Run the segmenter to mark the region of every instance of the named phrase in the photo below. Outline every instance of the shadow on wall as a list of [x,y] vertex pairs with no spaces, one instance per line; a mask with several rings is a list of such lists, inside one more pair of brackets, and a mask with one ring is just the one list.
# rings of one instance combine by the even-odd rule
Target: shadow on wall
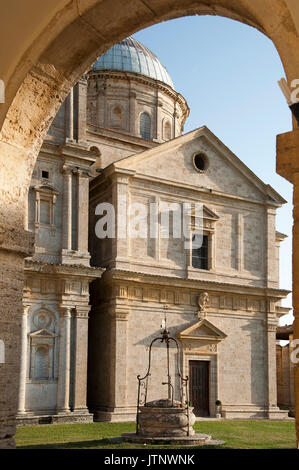
[[[265,406],[267,402],[267,389],[268,385],[267,376],[267,357],[266,334],[265,327],[260,319],[256,320],[251,320],[241,327],[243,333],[239,338],[239,350],[243,348],[248,351],[246,365],[247,371],[243,370],[246,376],[246,380],[250,380],[250,401],[245,396],[243,403],[247,403],[261,407]],[[276,354],[274,350],[272,354]],[[248,370],[250,366],[250,372]]]

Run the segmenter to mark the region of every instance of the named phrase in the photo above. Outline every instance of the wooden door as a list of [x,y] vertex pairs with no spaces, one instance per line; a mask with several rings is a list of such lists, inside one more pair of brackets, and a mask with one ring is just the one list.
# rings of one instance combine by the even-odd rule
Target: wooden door
[[209,416],[209,361],[189,361],[190,393],[190,400],[194,409],[193,413],[197,416]]

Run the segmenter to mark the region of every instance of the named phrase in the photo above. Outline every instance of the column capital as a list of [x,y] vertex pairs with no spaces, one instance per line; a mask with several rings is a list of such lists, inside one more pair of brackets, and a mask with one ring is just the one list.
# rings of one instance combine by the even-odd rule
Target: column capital
[[59,308],[61,316],[67,317],[71,317],[71,312],[73,308],[72,306],[62,305],[60,303]]
[[29,304],[23,304],[23,310],[22,315],[27,316],[30,308],[32,306]]
[[90,305],[85,305],[87,306],[75,306],[75,317],[78,318],[83,318],[87,319],[89,318],[89,314],[91,307]]
[[137,95],[136,91],[130,90],[129,93],[129,98],[136,98],[137,96]]
[[87,169],[73,168],[72,171],[73,174],[76,175],[81,178],[89,178],[91,175],[91,173],[89,169]]
[[267,323],[267,332],[270,333],[276,333],[277,327],[278,325],[276,321],[276,323],[268,322]]
[[70,176],[74,170],[75,169],[71,166],[64,164],[61,169],[61,172],[63,175]]
[[110,307],[109,312],[109,314],[112,320],[115,321],[128,321],[129,319],[130,314],[130,310],[128,307],[124,306],[123,308],[119,307],[115,307],[117,308]]

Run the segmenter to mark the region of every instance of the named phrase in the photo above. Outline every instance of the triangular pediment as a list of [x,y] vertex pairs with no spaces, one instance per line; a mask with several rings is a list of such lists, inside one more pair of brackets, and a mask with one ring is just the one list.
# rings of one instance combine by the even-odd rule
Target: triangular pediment
[[192,325],[186,329],[182,331],[177,334],[178,338],[182,340],[186,339],[187,340],[193,339],[194,340],[219,341],[220,341],[227,337],[227,335],[214,325],[206,319],[203,319],[198,322]]
[[[206,206],[204,204],[202,208],[203,213],[203,217],[206,219],[214,220],[215,221],[219,219],[219,216],[214,212]],[[194,212],[195,213],[196,212],[192,211],[192,216]]]
[[55,337],[56,335],[48,330],[46,329],[40,329],[42,330],[38,330],[30,334],[30,337]]
[[[206,127],[205,126],[140,153],[127,157],[112,164],[104,170],[104,174],[109,175],[114,171],[118,172],[128,171],[132,176],[162,183],[197,189],[203,188],[211,192],[231,195],[263,202],[267,201],[276,206],[280,206],[286,202],[273,188],[262,181]],[[192,157],[197,152],[201,152],[206,155],[209,163],[206,171],[200,173],[194,168]]]
[[214,220],[218,220],[219,218],[219,216],[210,209],[208,207],[204,206],[203,207],[203,211],[204,217],[209,218]]

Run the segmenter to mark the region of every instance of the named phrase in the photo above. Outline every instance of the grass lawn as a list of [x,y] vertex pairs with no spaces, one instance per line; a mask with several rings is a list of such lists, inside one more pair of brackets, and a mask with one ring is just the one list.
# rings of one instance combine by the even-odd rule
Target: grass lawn
[[[154,448],[158,447],[146,445],[123,443],[112,443],[107,439],[117,437],[126,432],[135,432],[135,423],[91,423],[89,424],[46,425],[19,427],[16,434],[16,440],[17,448],[24,449],[107,449]],[[251,421],[202,421],[195,424],[195,431],[212,435],[212,438],[225,441],[224,445],[217,447],[235,449],[286,449],[295,448],[295,426],[293,422]],[[180,448],[172,446],[160,446],[157,448]]]

